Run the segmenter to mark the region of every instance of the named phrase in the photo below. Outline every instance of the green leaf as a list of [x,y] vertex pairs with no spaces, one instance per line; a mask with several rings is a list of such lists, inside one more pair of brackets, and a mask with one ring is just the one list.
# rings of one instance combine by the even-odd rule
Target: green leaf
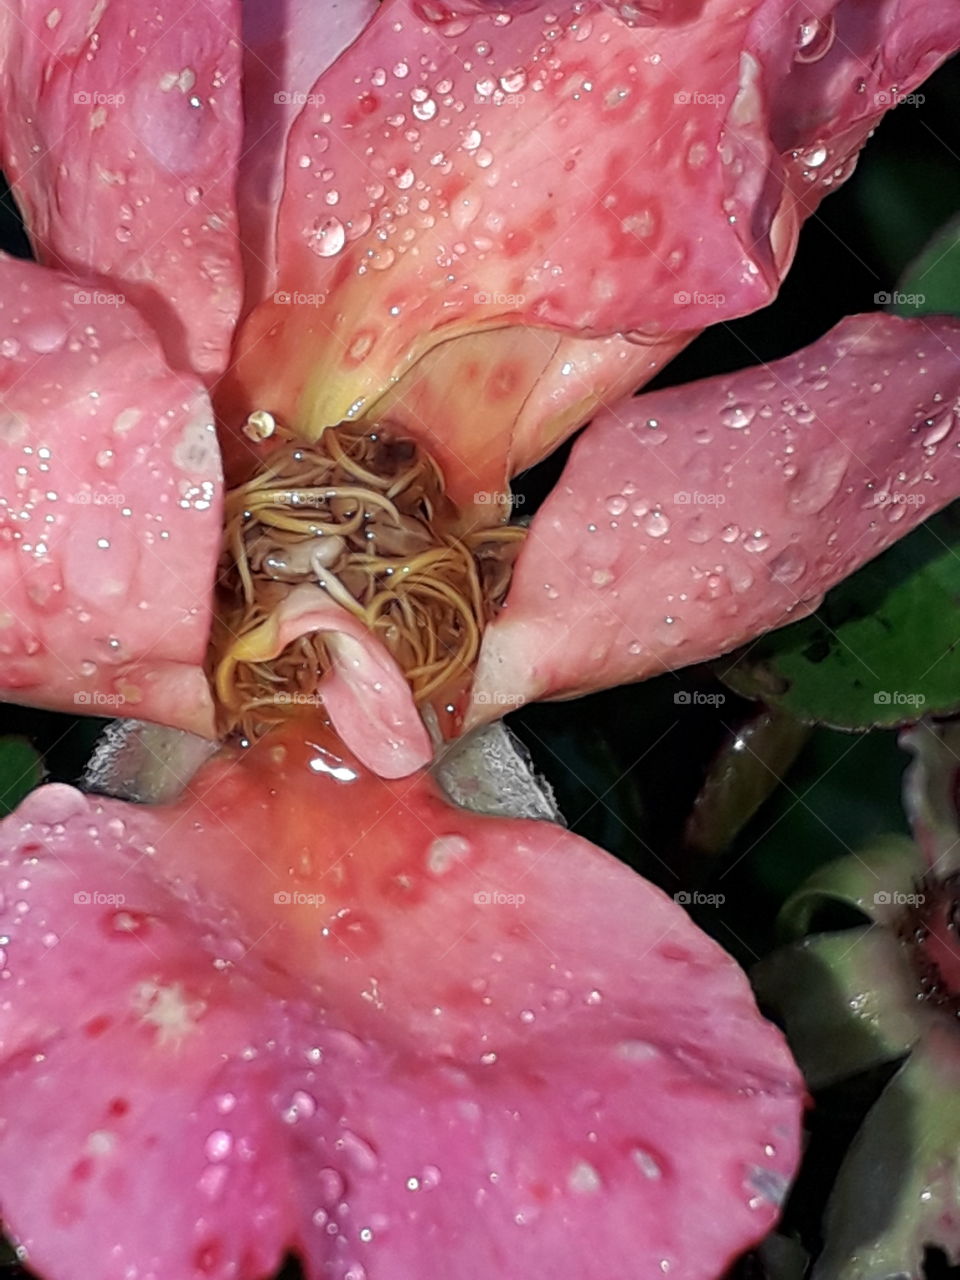
[[41,757],[26,740],[15,737],[2,737],[0,741],[0,816],[4,816],[14,810],[19,803],[40,781],[43,775],[43,769]]
[[923,1033],[928,1011],[917,1003],[917,982],[897,937],[890,930],[875,926],[817,935],[773,953],[755,966],[751,976],[761,1002],[775,1009],[783,1021],[792,1050],[811,1088],[819,1088],[904,1056]]
[[905,901],[915,892],[925,870],[920,852],[913,842],[901,836],[892,835],[875,841],[866,848],[818,868],[783,906],[778,924],[783,934],[795,940],[815,928],[817,914],[833,903],[854,909],[875,922],[895,926],[900,919]]
[[925,1247],[940,1246],[954,1263],[960,1254],[960,1053],[953,1025],[931,1028],[871,1110],[843,1165],[833,1191],[826,1216],[825,1249],[814,1272],[814,1280],[882,1280],[923,1275]]
[[960,219],[956,219],[940,231],[925,247],[904,272],[892,301],[892,310],[901,315],[943,313],[960,315]]
[[720,676],[738,692],[785,709],[803,721],[856,730],[913,722],[923,715],[950,713],[960,707],[960,504],[954,503],[834,589],[813,616],[772,633],[720,666]]

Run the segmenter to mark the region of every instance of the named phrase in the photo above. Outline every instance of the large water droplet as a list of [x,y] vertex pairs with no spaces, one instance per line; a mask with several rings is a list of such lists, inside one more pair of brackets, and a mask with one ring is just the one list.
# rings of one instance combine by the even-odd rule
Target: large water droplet
[[720,414],[721,423],[726,427],[736,430],[740,430],[748,427],[755,417],[756,411],[755,407],[751,405],[738,403],[727,407]]
[[823,58],[833,46],[836,35],[835,16],[831,13],[822,19],[811,14],[801,22],[798,32],[794,57],[796,62],[804,64],[817,62]]
[[577,1194],[595,1194],[601,1189],[602,1183],[599,1173],[589,1162],[581,1160],[575,1164],[568,1177],[568,1186],[571,1191]]
[[655,538],[661,538],[667,534],[670,528],[670,522],[660,509],[656,508],[643,518],[643,527],[648,536]]
[[470,854],[471,848],[469,841],[463,836],[452,834],[438,837],[432,841],[427,852],[427,867],[433,874],[440,875],[444,874]]
[[320,257],[333,257],[343,248],[346,236],[344,226],[337,217],[332,217],[315,221],[307,233],[307,242],[310,249]]
[[806,559],[802,552],[796,547],[788,547],[773,559],[770,564],[771,577],[774,581],[787,585],[795,583],[805,572],[807,565]]
[[232,1149],[232,1137],[226,1130],[215,1130],[209,1134],[205,1144],[205,1154],[208,1161],[216,1163],[226,1159]]

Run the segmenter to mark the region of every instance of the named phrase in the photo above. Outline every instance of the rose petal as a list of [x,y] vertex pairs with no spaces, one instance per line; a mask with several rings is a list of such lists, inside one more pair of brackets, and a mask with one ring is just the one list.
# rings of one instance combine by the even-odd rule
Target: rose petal
[[278,696],[288,705],[312,705],[321,700],[342,741],[373,771],[386,779],[404,777],[426,766],[433,757],[432,743],[417,710],[409,684],[399,667],[368,626],[318,587],[303,585],[294,588],[265,622],[233,644],[230,655],[234,661],[261,663],[275,658],[302,636],[321,632],[332,666],[315,694],[282,693]]
[[827,589],[960,493],[960,442],[957,437],[960,323],[945,319],[905,320],[876,314],[847,319],[807,350],[773,364],[644,395],[598,417],[577,444],[558,485],[538,513],[520,555],[504,610],[484,636],[471,715],[482,720],[499,706],[542,696],[566,696],[633,680],[716,656],[753,637],[813,611]]
[[0,575],[0,691],[9,701],[99,715],[133,714],[206,733],[212,729],[211,700],[202,670],[211,615],[211,595],[220,537],[220,471],[209,401],[197,379],[170,372],[147,325],[133,307],[100,290],[30,263],[0,257]]
[[460,508],[465,522],[474,525],[503,520],[508,479],[538,462],[601,406],[631,392],[654,376],[687,341],[688,335],[645,345],[616,336],[596,339],[569,336],[544,329],[521,327],[469,334],[436,345],[384,396],[377,406],[377,420],[423,443],[443,469],[449,496]]
[[768,1229],[797,1159],[802,1086],[778,1032],[759,1018],[743,974],[670,900],[602,852],[551,824],[483,818],[449,807],[426,778],[390,783],[372,777],[310,730],[311,744],[277,738],[209,765],[180,804],[159,810],[90,798],[57,785],[35,792],[2,828],[9,951],[2,1028],[0,1191],[7,1221],[46,1280],[200,1277],[260,1280],[289,1248],[302,1255],[305,1275],[394,1280],[575,1275],[585,1280],[666,1271],[685,1280],[706,1280]]
[[5,93],[0,138],[3,168],[24,213],[36,255],[47,265],[66,267],[135,303],[162,337],[170,366],[212,379],[224,369],[240,302],[241,271],[234,192],[235,169],[242,133],[238,23],[233,0],[213,0],[198,6],[187,0],[168,0],[162,8],[115,0],[93,5],[50,6],[15,0],[0,15]]
[[[523,5],[504,14],[477,5],[455,13],[441,0],[390,0],[321,80],[290,133],[279,233],[279,296],[251,316],[242,335],[234,396],[247,409],[269,407],[310,437],[328,424],[369,412],[392,383],[438,341],[482,330],[531,324],[589,336],[635,331],[648,338],[686,333],[769,302],[792,256],[801,216],[849,170],[858,146],[889,104],[893,73],[898,94],[912,87],[960,42],[960,18],[954,6],[884,0],[865,15],[859,0],[815,5],[816,19],[782,0],[622,3],[612,8]],[[477,415],[463,432],[484,432],[484,417]],[[797,113],[787,80],[803,104]]]
[[376,0],[351,0],[347,3],[312,0],[242,0],[244,59],[243,65],[244,139],[239,167],[238,198],[246,281],[244,306],[249,309],[275,288],[276,260],[276,223],[283,182],[284,159],[290,127],[308,100],[314,82],[359,34],[377,8]]

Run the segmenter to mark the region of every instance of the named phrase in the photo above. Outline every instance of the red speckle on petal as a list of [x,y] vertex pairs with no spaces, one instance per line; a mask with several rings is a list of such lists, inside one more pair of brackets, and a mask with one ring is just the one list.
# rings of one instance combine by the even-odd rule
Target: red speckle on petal
[[197,1249],[194,1260],[197,1271],[203,1274],[212,1274],[217,1268],[223,1253],[222,1243],[218,1240],[213,1240],[205,1243]]

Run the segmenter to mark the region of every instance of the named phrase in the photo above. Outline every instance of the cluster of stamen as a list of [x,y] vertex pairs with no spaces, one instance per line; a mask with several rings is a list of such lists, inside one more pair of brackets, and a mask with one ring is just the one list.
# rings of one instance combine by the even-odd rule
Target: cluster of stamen
[[282,438],[262,472],[227,494],[218,632],[214,646],[214,680],[224,730],[240,728],[246,736],[257,736],[314,693],[331,664],[322,634],[305,634],[270,661],[246,662],[231,657],[233,645],[268,620],[296,584],[318,585],[376,635],[404,671],[418,705],[446,694],[468,675],[477,657],[482,630],[503,601],[523,529],[512,524],[463,532],[438,465],[414,441],[355,426],[329,427],[313,445]]

